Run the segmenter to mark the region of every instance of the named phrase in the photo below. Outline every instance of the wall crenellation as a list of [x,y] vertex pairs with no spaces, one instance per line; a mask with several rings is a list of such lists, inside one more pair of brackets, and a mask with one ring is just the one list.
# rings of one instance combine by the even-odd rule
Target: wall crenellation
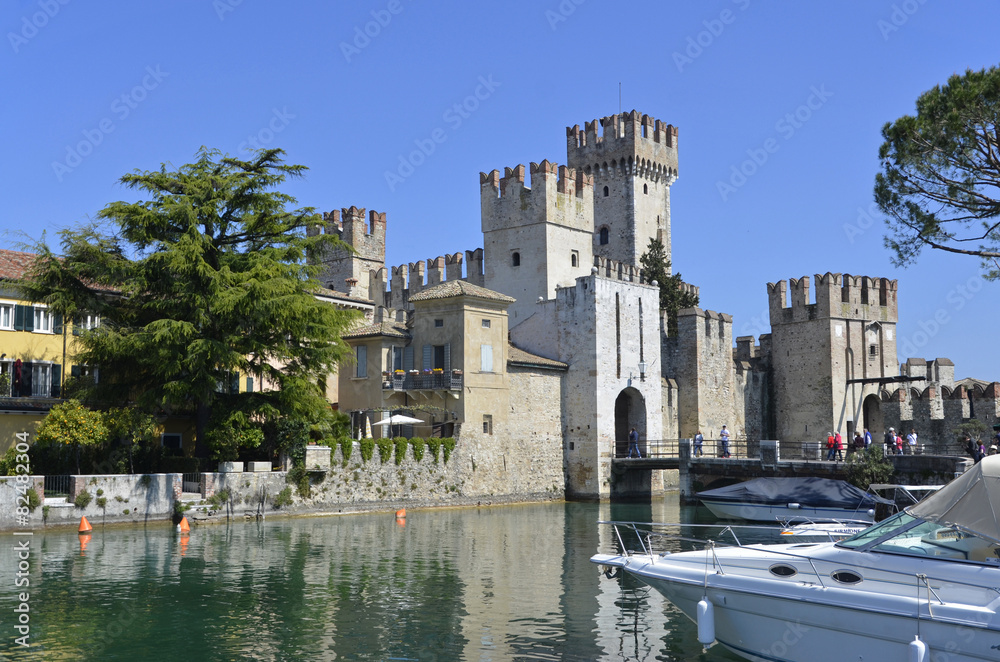
[[677,151],[678,131],[676,127],[634,110],[627,113],[620,113],[585,123],[583,131],[577,125],[567,128],[567,153],[569,166],[583,169],[587,172],[602,172],[608,174],[620,172],[653,180],[664,179],[671,183],[678,176],[678,162]]
[[897,322],[897,280],[828,272],[815,275],[815,302],[810,304],[810,278],[805,276],[767,284],[770,316],[772,323],[785,323],[815,319],[836,318],[874,320],[886,322]]

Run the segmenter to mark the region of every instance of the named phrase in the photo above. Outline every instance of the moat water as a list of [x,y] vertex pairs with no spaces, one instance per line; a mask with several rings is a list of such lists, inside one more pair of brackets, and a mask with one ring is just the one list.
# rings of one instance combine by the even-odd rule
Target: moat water
[[[598,520],[691,521],[705,516],[702,510],[679,506],[675,494],[642,506],[570,503],[411,511],[403,524],[387,513],[307,518],[284,518],[197,527],[185,538],[168,526],[103,529],[98,521],[84,550],[77,533],[36,531],[32,536],[3,535],[6,551],[0,555],[0,653],[12,659],[77,660],[370,660],[374,661],[541,660],[730,661],[738,659],[717,646],[703,653],[694,625],[656,592],[628,577],[607,580],[588,559],[594,552],[614,550],[611,528],[598,526]],[[17,587],[19,555],[27,555],[29,587]],[[27,604],[28,649],[16,628]]]

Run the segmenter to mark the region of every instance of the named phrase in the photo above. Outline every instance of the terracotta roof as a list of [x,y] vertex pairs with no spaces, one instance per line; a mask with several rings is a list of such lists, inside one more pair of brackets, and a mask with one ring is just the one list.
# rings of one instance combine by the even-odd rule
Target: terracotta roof
[[389,320],[382,321],[384,322],[364,324],[342,335],[343,339],[359,339],[369,337],[376,337],[380,336],[407,339],[411,337],[403,323]]
[[0,279],[13,280],[18,280],[22,279],[33,261],[37,257],[36,254],[24,252],[0,249]]
[[409,296],[409,302],[467,296],[499,302],[514,303],[516,299],[492,290],[461,280],[454,280],[444,282]]
[[556,360],[550,359],[534,354],[528,352],[512,345],[508,345],[509,354],[508,363],[514,364],[557,369],[568,369],[568,364]]

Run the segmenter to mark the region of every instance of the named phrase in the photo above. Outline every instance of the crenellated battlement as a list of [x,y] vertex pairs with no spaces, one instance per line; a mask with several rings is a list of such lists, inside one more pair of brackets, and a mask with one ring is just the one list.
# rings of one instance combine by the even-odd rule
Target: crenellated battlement
[[384,266],[386,231],[386,214],[370,210],[366,216],[366,209],[352,206],[347,208],[322,213],[323,223],[307,229],[308,236],[328,235],[335,236],[352,249],[327,249],[310,257],[314,262],[323,265],[319,279],[325,287],[360,298],[370,298],[370,273]]
[[594,256],[594,273],[602,277],[616,280],[640,283],[645,283],[641,269],[636,266],[616,260],[599,256]]
[[815,299],[813,303],[810,294],[810,278],[806,276],[767,284],[771,324],[828,318],[854,319],[894,323],[898,320],[897,295],[897,280],[828,272],[815,275]]
[[678,176],[678,130],[674,126],[633,110],[584,123],[583,131],[578,125],[567,127],[567,161],[570,167],[581,169],[590,174],[614,175],[619,173],[638,176],[655,181],[665,180],[668,185]]
[[[540,163],[531,163],[528,169],[523,164],[505,168],[503,176],[497,170],[480,174],[482,215],[482,228],[484,232],[539,223],[552,223],[572,227],[589,233],[593,232],[593,177],[579,171],[544,160]],[[530,177],[530,186],[526,185],[526,172]]]

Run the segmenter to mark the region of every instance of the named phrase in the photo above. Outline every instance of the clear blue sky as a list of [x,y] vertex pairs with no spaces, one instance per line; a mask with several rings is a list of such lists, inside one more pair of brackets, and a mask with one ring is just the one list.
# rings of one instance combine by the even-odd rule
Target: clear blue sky
[[[578,0],[523,2],[264,2],[260,0],[178,0],[151,2],[60,0],[12,0],[0,12],[5,42],[0,48],[7,155],[2,164],[4,248],[85,222],[110,201],[136,198],[116,182],[127,171],[190,163],[201,144],[238,155],[251,141],[287,150],[289,162],[309,166],[308,176],[285,187],[302,205],[327,210],[355,205],[388,213],[387,263],[394,265],[481,247],[478,172],[545,159],[565,163],[565,128],[619,111],[636,109],[679,127],[680,176],[672,189],[674,269],[701,288],[702,307],[734,315],[734,336],[768,332],[766,282],[830,271],[896,278],[899,283],[901,357],[950,357],[958,376],[1000,380],[998,287],[981,281],[975,259],[926,253],[908,269],[895,269],[882,243],[882,222],[870,211],[881,125],[913,110],[916,97],[953,73],[1000,64],[1000,5],[991,1],[889,0],[826,3],[735,0],[667,4]],[[436,135],[433,151],[399,180],[399,160]],[[745,180],[733,179],[733,168],[754,171]]]

